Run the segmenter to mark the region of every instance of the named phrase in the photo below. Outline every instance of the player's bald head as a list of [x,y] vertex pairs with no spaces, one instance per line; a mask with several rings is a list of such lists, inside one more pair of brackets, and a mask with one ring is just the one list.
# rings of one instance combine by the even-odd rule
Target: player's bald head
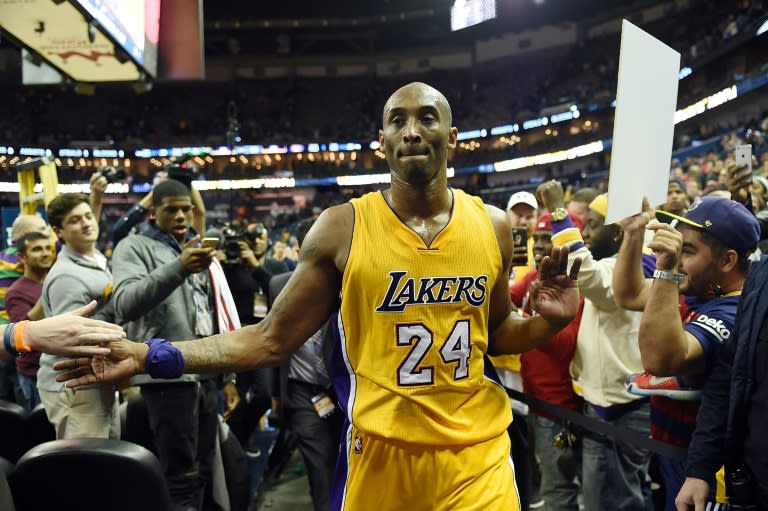
[[383,119],[386,119],[389,111],[396,106],[406,100],[416,100],[420,104],[432,104],[440,110],[444,115],[448,126],[452,126],[452,113],[448,101],[442,93],[433,87],[423,82],[412,82],[395,91],[389,98],[384,106],[383,113]]

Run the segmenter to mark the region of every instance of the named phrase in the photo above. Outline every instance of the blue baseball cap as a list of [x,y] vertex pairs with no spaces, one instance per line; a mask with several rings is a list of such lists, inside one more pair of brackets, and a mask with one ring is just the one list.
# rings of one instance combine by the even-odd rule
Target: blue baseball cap
[[760,238],[760,226],[754,215],[741,204],[726,198],[718,197],[703,197],[692,204],[689,208],[684,217],[661,211],[656,211],[656,218],[662,222],[669,223],[674,220],[702,230],[712,235],[727,247],[736,251],[739,255],[746,256],[754,250]]

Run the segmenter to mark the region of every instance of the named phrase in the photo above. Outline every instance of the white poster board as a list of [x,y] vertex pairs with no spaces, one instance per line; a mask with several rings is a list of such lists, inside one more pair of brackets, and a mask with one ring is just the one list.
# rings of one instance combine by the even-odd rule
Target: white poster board
[[641,212],[642,197],[647,196],[652,207],[666,203],[673,141],[674,117],[676,108],[680,54],[666,45],[627,21],[623,19],[610,172],[609,177],[607,223],[611,223]]

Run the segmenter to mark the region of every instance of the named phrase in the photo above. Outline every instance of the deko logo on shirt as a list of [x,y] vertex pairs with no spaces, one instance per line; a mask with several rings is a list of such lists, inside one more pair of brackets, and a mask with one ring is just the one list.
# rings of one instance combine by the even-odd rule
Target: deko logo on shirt
[[712,318],[704,314],[699,314],[692,323],[707,330],[722,342],[726,340],[730,337],[731,333],[727,326],[723,322],[722,320]]

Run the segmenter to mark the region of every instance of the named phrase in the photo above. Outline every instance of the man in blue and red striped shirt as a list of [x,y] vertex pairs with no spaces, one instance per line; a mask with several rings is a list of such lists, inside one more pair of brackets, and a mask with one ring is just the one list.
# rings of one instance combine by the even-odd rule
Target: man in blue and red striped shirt
[[[741,205],[728,199],[706,197],[693,204],[684,217],[660,211],[655,214],[661,222],[651,222],[648,212],[623,220],[624,237],[616,265],[613,286],[617,301],[621,306],[633,310],[644,310],[638,338],[645,374],[637,375],[628,382],[630,392],[652,396],[651,423],[653,438],[687,448],[694,430],[698,404],[699,388],[718,358],[733,330],[742,287],[749,267],[748,258],[759,240],[759,227],[753,215]],[[659,456],[660,464],[666,487],[666,511],[675,510],[674,500],[685,479],[685,461]],[[648,247],[656,253],[656,268],[653,279],[644,279],[639,264],[646,228],[656,233]],[[680,294],[686,295],[687,313],[680,313]],[[662,223],[673,220],[677,226]],[[662,397],[677,399],[673,402]]]

